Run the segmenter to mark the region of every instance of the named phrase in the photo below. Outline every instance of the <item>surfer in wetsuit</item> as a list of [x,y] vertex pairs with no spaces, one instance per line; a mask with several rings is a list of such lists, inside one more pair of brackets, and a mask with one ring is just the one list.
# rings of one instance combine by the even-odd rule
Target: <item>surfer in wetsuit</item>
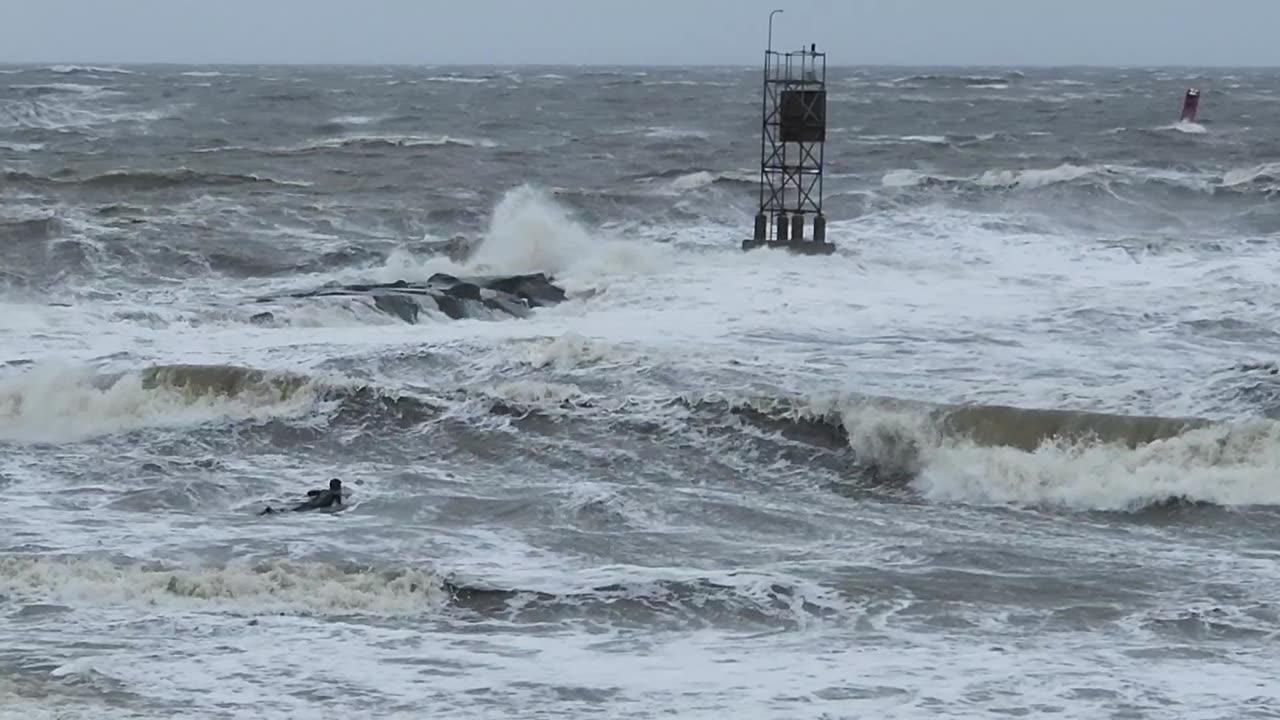
[[[296,512],[327,508],[336,505],[342,507],[342,488],[340,479],[334,478],[329,481],[329,485],[327,490],[312,489],[307,492],[308,499],[292,508],[291,511]],[[258,515],[272,514],[279,511],[269,506]]]

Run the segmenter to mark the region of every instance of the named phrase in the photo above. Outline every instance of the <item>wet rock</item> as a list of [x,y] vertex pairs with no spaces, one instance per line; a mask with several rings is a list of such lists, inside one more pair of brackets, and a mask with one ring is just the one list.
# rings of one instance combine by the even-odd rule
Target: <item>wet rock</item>
[[[491,318],[495,312],[515,318],[527,317],[533,309],[557,304],[566,299],[566,292],[543,273],[506,276],[461,278],[437,272],[420,284],[401,280],[390,283],[370,284],[328,285],[314,290],[257,298],[257,302],[268,302],[286,298],[345,297],[369,297],[378,310],[412,324],[416,324],[428,298],[440,312],[453,319],[476,318]],[[274,318],[270,311],[254,315],[251,321],[258,322],[257,318]]]
[[416,324],[421,308],[414,299],[406,295],[390,294],[379,294],[374,296],[375,307],[387,314],[396,316],[410,324]]

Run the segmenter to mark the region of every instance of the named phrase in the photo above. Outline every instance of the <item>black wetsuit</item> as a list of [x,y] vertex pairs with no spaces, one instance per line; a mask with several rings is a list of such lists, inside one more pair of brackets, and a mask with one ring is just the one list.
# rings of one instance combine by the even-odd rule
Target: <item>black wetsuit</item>
[[[308,500],[304,501],[293,507],[291,511],[296,512],[327,508],[337,505],[342,506],[342,494],[341,481],[335,478],[330,481],[328,490],[308,490]],[[279,512],[271,507],[268,507],[258,514],[263,515]]]
[[309,499],[295,506],[292,511],[303,511],[330,507],[335,504],[342,505],[342,495],[341,491],[335,492],[331,490],[313,490],[308,492]]

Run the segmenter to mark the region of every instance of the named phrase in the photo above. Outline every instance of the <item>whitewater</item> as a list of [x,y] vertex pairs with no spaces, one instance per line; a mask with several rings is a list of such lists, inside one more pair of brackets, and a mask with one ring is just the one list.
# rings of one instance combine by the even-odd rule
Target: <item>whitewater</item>
[[[1280,75],[1265,70],[842,68],[832,74],[826,197],[830,258],[739,250],[755,215],[760,80],[756,68],[120,67],[59,65],[0,69],[0,572],[0,718],[575,717],[790,718],[1050,716],[1080,718],[1275,717],[1280,542],[1280,335],[1275,330],[1280,135],[1266,121],[1280,100]],[[315,293],[368,283],[425,282],[437,272],[461,278],[543,273],[565,298],[514,316],[494,307],[462,318],[427,300],[410,320],[368,293]],[[262,507],[288,505],[334,476],[350,491],[342,512],[258,516]],[[1175,123],[1183,90],[1201,87],[1200,123]]]

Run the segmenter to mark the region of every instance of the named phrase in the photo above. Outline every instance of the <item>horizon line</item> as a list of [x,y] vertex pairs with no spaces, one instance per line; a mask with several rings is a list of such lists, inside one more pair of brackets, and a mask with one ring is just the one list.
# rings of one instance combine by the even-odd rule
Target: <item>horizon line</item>
[[[663,62],[510,62],[506,63],[449,61],[441,62],[397,61],[248,61],[234,60],[212,61],[185,61],[163,60],[150,61],[76,60],[10,60],[0,59],[0,66],[53,66],[57,65],[159,67],[167,66],[184,67],[213,66],[239,67],[262,66],[287,67],[387,67],[420,68],[460,67],[477,68],[550,67],[598,67],[651,68],[709,68],[760,69],[761,65],[743,62],[695,62],[685,63]],[[1280,65],[1208,63],[1094,63],[1084,62],[1062,63],[989,63],[969,62],[947,63],[863,62],[827,62],[827,68],[986,68],[1009,69],[1143,69],[1150,68],[1173,69],[1278,69]]]

